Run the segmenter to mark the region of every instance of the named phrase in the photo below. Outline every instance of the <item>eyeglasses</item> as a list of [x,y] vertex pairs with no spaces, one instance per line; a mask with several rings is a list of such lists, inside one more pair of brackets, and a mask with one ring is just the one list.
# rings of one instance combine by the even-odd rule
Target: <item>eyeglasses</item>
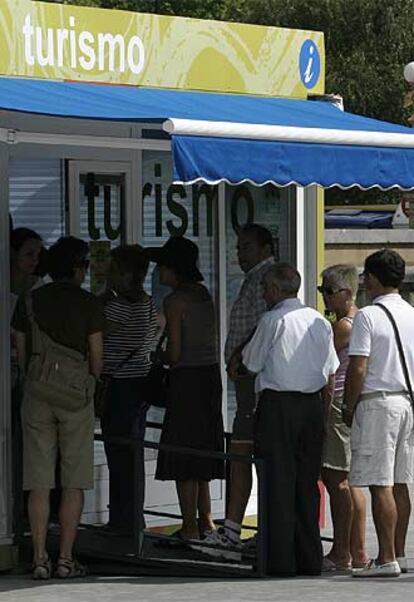
[[332,296],[340,292],[342,292],[347,290],[349,290],[344,288],[336,289],[336,290],[329,286],[325,287],[321,285],[316,287],[319,293],[324,294],[328,296]]

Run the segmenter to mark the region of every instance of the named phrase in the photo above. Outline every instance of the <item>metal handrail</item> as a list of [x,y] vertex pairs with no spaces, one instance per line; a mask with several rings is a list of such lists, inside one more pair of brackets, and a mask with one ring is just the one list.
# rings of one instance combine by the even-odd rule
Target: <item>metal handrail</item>
[[[95,440],[104,441],[110,443],[130,446],[134,451],[134,462],[138,463],[138,455],[145,448],[214,459],[225,461],[227,469],[231,461],[235,461],[250,464],[255,464],[258,477],[258,526],[242,525],[242,528],[257,531],[257,555],[256,572],[257,576],[266,576],[266,539],[267,535],[265,506],[266,502],[265,491],[266,487],[265,466],[264,460],[253,455],[244,455],[227,452],[220,452],[167,444],[127,437],[106,437],[101,434],[95,434]],[[141,491],[142,483],[136,483],[133,505],[134,511],[134,523],[133,534],[137,555],[140,555],[142,539],[138,522],[140,514],[137,510]],[[182,520],[182,515],[149,510],[141,508],[142,514]],[[146,427],[161,430],[163,425],[157,422],[147,421]],[[225,432],[226,444],[231,438],[231,433]],[[320,537],[324,541],[332,542],[334,538],[326,537]],[[160,539],[168,539],[165,535],[155,534]],[[226,470],[226,485],[229,480],[229,470]],[[134,474],[138,474],[137,465],[134,463]],[[219,547],[212,544],[208,544],[208,547]]]
[[[137,465],[139,458],[139,454],[145,448],[167,451],[175,453],[227,461],[236,461],[251,464],[255,464],[258,475],[259,490],[258,503],[258,514],[259,524],[257,528],[247,527],[257,531],[257,549],[256,574],[261,577],[266,575],[266,554],[265,554],[267,531],[265,522],[267,517],[263,507],[267,500],[264,494],[265,483],[264,468],[264,460],[250,455],[245,455],[192,448],[167,444],[127,437],[112,436],[106,437],[101,434],[95,433],[95,440],[121,445],[128,445],[134,451],[134,475],[138,474]],[[148,511],[138,508],[138,500],[143,498],[140,495],[143,484],[134,478],[133,514],[134,516],[133,533],[134,546],[136,555],[140,556],[142,544],[142,537],[139,520],[141,514],[154,514],[154,511]],[[161,423],[147,422],[147,428],[163,428]],[[182,519],[181,515],[173,515],[165,513],[157,513],[156,515]],[[166,537],[158,534],[153,536],[162,539],[166,539]],[[209,543],[207,547],[218,548],[220,547]]]

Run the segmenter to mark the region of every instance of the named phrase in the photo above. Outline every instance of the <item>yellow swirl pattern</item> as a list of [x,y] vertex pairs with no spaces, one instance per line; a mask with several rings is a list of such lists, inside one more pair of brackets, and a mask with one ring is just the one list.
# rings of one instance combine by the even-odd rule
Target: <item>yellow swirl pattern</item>
[[[162,16],[55,4],[25,0],[0,0],[0,75],[113,83],[137,86],[200,90],[303,98],[310,92],[320,94],[324,92],[325,65],[323,33],[316,32],[174,17]],[[318,48],[321,59],[320,77],[310,91],[302,84],[299,71],[299,56],[302,45],[306,39],[312,40]],[[101,69],[99,59],[98,34],[120,35],[123,39],[123,70],[118,45],[112,53],[114,64],[110,70],[110,49],[108,45],[101,47]],[[82,68],[79,57],[88,58],[79,47],[79,35],[89,36],[89,48],[93,48],[95,63],[89,55],[89,69]],[[127,50],[129,42],[135,35],[142,43],[145,55],[137,73],[130,69],[129,59],[136,67],[139,62],[139,44],[137,38],[128,56]],[[66,40],[62,43],[62,65],[58,65],[57,57],[58,35],[58,30],[67,32]],[[22,33],[28,19],[33,31],[30,38]],[[52,64],[42,64],[38,57],[53,57]],[[30,54],[33,64],[27,61]],[[48,52],[50,42],[53,52]],[[73,52],[77,55],[74,63]]]

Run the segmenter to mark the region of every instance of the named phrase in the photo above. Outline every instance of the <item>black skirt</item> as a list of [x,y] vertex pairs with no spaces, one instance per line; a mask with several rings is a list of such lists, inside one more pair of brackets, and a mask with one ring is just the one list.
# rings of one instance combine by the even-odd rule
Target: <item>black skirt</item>
[[[209,366],[187,367],[177,368],[171,371],[169,385],[169,400],[165,415],[160,443],[195,448],[200,450],[223,451],[224,447],[224,434],[222,414],[222,386],[219,366],[217,364]],[[205,481],[224,478],[224,461],[160,450],[158,456],[156,475],[156,480],[201,480]]]

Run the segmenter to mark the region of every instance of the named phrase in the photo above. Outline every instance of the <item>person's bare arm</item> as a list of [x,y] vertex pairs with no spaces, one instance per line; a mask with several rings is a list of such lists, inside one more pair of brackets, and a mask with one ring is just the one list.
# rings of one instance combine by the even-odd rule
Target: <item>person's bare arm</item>
[[365,356],[351,356],[346,375],[344,391],[342,414],[345,424],[350,427],[352,423],[353,416],[361,393],[367,370],[369,357]]
[[103,365],[103,336],[102,332],[98,332],[92,334],[88,336],[89,362],[90,368],[90,372],[98,379],[102,373]]
[[182,318],[184,310],[183,303],[172,294],[164,299],[164,311],[166,319],[167,339],[167,345],[166,358],[169,365],[173,366],[179,362],[181,356],[182,334]]
[[322,390],[322,397],[324,404],[324,418],[325,428],[327,428],[329,416],[330,411],[332,402],[334,396],[335,380],[335,375],[331,374],[328,378],[328,382]]
[[242,358],[242,354],[243,350],[253,337],[256,331],[256,328],[254,328],[250,335],[234,350],[227,364],[226,370],[227,370],[230,379],[234,381],[244,379],[242,378],[250,377],[254,374],[246,370],[246,373],[240,373],[243,369]]
[[352,324],[346,320],[342,319],[333,325],[334,341],[335,350],[338,352],[349,345],[351,336],[352,328]]
[[26,337],[25,333],[14,330],[13,333],[17,354],[18,364],[21,377],[26,373]]

